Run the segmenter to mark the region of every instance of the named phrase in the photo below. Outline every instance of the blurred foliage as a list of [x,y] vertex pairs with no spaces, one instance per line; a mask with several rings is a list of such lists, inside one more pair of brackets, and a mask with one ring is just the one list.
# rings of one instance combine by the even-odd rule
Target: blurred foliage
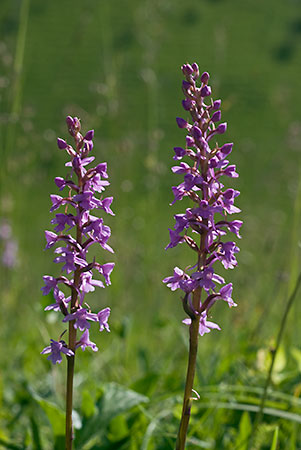
[[[64,329],[54,314],[42,312],[49,300],[41,297],[42,274],[58,274],[51,252],[44,252],[44,229],[50,229],[50,193],[57,193],[53,178],[66,174],[64,154],[56,149],[56,136],[67,137],[64,121],[66,114],[80,116],[84,130],[95,128],[95,154],[97,161],[108,161],[115,216],[106,220],[111,227],[115,267],[110,288],[91,294],[89,302],[99,309],[108,305],[112,307],[111,334],[92,335],[100,350],[97,355],[79,352],[76,363],[75,396],[76,449],[119,449],[166,450],[174,448],[186,366],[188,330],[180,324],[183,314],[178,294],[170,292],[160,281],[177,265],[183,267],[191,262],[190,250],[182,247],[164,252],[173,215],[187,207],[188,202],[171,207],[171,186],[179,181],[171,172],[173,147],[184,143],[184,133],[176,127],[175,117],[183,115],[180,66],[185,62],[198,62],[201,69],[210,72],[214,97],[222,99],[223,120],[228,121],[227,141],[236,143],[230,161],[237,164],[240,176],[234,187],[242,191],[237,204],[243,211],[241,217],[245,222],[238,269],[222,275],[234,283],[234,298],[240,306],[230,311],[218,304],[211,313],[223,332],[213,332],[200,341],[195,388],[202,398],[194,404],[187,448],[244,448],[259,401],[285,300],[300,269],[300,247],[299,243],[301,189],[299,184],[301,139],[300,98],[301,18],[299,0],[279,1],[239,0],[149,0],[79,1],[2,0],[0,10],[0,75],[1,217],[11,223],[14,239],[19,243],[18,264],[14,269],[1,268],[0,387],[0,448],[23,449],[60,449],[64,447],[63,431],[65,363],[55,368],[39,353],[51,337],[57,338]],[[276,365],[264,417],[254,445],[263,449],[277,448],[292,449],[301,447],[300,416],[300,303],[297,299]],[[106,257],[100,250],[96,256],[103,261]]]

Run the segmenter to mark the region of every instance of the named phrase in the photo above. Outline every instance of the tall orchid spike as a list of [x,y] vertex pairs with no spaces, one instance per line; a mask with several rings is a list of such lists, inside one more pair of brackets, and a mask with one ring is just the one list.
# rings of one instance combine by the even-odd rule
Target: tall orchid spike
[[[65,150],[70,157],[70,161],[65,164],[71,170],[68,176],[55,178],[55,183],[60,191],[67,190],[66,196],[51,195],[51,212],[63,207],[63,212],[56,213],[51,223],[55,225],[54,231],[45,231],[47,249],[59,244],[55,250],[55,263],[62,264],[61,273],[58,277],[47,275],[43,277],[45,285],[42,289],[44,296],[52,291],[55,302],[44,309],[62,312],[64,323],[68,322],[69,331],[68,344],[62,340],[57,341],[51,340],[51,344],[42,350],[41,354],[49,354],[48,359],[54,364],[62,362],[62,354],[66,355],[68,364],[67,375],[66,426],[66,449],[71,449],[73,436],[72,429],[72,392],[74,368],[74,359],[77,348],[84,350],[89,346],[94,352],[99,349],[89,338],[89,330],[91,322],[99,322],[100,331],[105,329],[109,332],[108,320],[110,313],[110,308],[101,309],[98,313],[93,313],[85,307],[85,297],[88,292],[94,291],[96,287],[104,287],[111,284],[110,275],[114,267],[114,263],[99,264],[94,259],[88,263],[88,250],[92,244],[98,244],[105,250],[113,253],[113,249],[108,244],[108,240],[111,234],[110,228],[103,223],[103,219],[90,214],[93,210],[97,210],[114,215],[111,209],[112,197],[97,198],[95,194],[102,193],[109,184],[106,163],[101,163],[93,167],[87,168],[96,158],[89,156],[93,146],[94,131],[90,130],[83,136],[81,132],[81,124],[79,118],[68,116],[66,120],[68,129],[75,142],[74,148],[64,140],[58,137],[57,143],[59,150]],[[98,272],[105,280],[94,279],[93,271]],[[77,340],[77,330],[83,332],[79,340]],[[70,295],[65,296],[64,292],[69,290]],[[69,233],[73,229],[75,235]]]
[[[231,307],[236,305],[232,298],[232,283],[227,284],[221,276],[215,273],[214,263],[221,262],[225,269],[232,269],[237,265],[236,254],[240,250],[233,241],[223,241],[228,231],[240,238],[239,230],[242,224],[241,220],[231,220],[228,216],[241,211],[233,203],[240,192],[232,188],[225,188],[221,181],[222,176],[233,178],[238,177],[235,165],[230,165],[227,159],[234,145],[230,142],[220,146],[215,142],[215,137],[226,132],[227,124],[221,122],[220,100],[210,100],[212,89],[208,86],[209,74],[205,71],[200,77],[198,64],[183,64],[182,69],[185,78],[182,87],[185,98],[182,103],[184,110],[190,113],[191,121],[178,117],[176,121],[179,128],[186,130],[186,146],[174,148],[174,160],[179,161],[179,165],[172,167],[173,173],[182,175],[184,179],[179,185],[173,187],[174,200],[172,204],[187,197],[193,202],[192,206],[187,208],[184,213],[175,215],[175,228],[170,230],[170,241],[166,248],[172,248],[184,242],[192,249],[195,257],[190,269],[185,271],[175,266],[174,274],[162,280],[172,290],[181,289],[185,295],[183,303],[184,310],[189,316],[182,321],[190,328],[190,352],[182,415],[176,449],[184,450],[190,414],[190,402],[192,395],[198,340],[198,334],[202,336],[214,329],[221,330],[218,325],[208,320],[209,311],[218,300],[223,300]],[[184,162],[183,157],[191,164]],[[224,285],[220,289],[217,285]]]

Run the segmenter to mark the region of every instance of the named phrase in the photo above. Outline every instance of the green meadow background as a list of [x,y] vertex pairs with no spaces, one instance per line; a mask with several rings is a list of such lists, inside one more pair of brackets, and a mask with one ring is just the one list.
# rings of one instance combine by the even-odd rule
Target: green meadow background
[[[10,222],[18,245],[18,263],[14,269],[1,268],[0,361],[0,449],[64,449],[64,398],[66,363],[53,367],[40,352],[52,338],[56,340],[65,328],[58,315],[43,310],[53,299],[41,295],[42,275],[60,273],[51,250],[45,252],[44,229],[52,230],[49,193],[58,193],[53,179],[66,174],[66,155],[57,149],[56,137],[67,138],[65,118],[68,114],[81,117],[83,131],[95,129],[94,154],[98,162],[107,161],[111,184],[106,193],[115,197],[112,207],[116,215],[105,219],[112,229],[111,244],[116,254],[96,251],[99,262],[115,261],[111,287],[93,292],[87,300],[93,310],[111,306],[110,333],[98,333],[96,326],[90,335],[100,348],[98,353],[77,351],[74,400],[77,449],[166,450],[174,448],[181,407],[188,347],[188,329],[180,323],[184,317],[179,293],[169,291],[161,279],[172,274],[174,266],[184,267],[194,261],[194,253],[184,246],[165,251],[174,214],[184,211],[189,205],[187,198],[172,207],[172,186],[181,182],[181,177],[171,174],[173,147],[185,145],[185,133],[176,126],[175,117],[182,116],[181,64],[196,61],[202,70],[210,72],[213,97],[222,99],[222,120],[228,122],[228,130],[218,143],[235,142],[230,162],[237,165],[241,177],[230,182],[241,194],[236,203],[243,211],[237,218],[244,220],[238,267],[233,271],[219,271],[234,287],[233,296],[239,307],[231,310],[224,304],[215,304],[211,318],[221,326],[222,332],[214,331],[200,339],[195,387],[201,398],[193,404],[187,449],[246,449],[267,373],[271,355],[286,302],[295,285],[300,268],[300,239],[301,189],[300,182],[301,120],[301,5],[299,0],[185,0],[50,0],[0,0],[0,70],[1,218]],[[252,448],[301,449],[301,401],[300,296],[298,294],[288,319],[273,375],[264,416]]]

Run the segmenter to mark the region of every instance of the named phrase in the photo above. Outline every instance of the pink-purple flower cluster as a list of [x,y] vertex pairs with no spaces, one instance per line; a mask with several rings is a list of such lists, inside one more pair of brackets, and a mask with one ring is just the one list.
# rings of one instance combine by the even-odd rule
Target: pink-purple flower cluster
[[[175,155],[174,160],[181,162],[172,168],[173,173],[184,175],[184,181],[177,186],[173,187],[174,203],[188,196],[194,203],[193,207],[187,208],[184,214],[175,214],[175,224],[174,229],[170,229],[170,242],[165,249],[177,246],[180,243],[186,242],[190,248],[194,250],[196,255],[196,262],[185,270],[175,267],[173,276],[165,278],[163,282],[172,290],[181,289],[185,294],[183,301],[184,310],[191,317],[184,320],[184,324],[190,324],[192,318],[199,317],[199,331],[200,335],[210,332],[211,328],[220,329],[219,326],[207,320],[208,311],[219,298],[226,301],[230,307],[236,306],[232,298],[232,283],[225,284],[225,280],[213,270],[214,262],[220,261],[225,269],[232,269],[237,265],[236,254],[239,250],[234,241],[222,241],[229,230],[240,239],[239,231],[243,221],[237,220],[231,220],[230,216],[241,211],[233,203],[240,192],[232,188],[225,188],[221,181],[222,176],[233,178],[238,177],[235,165],[230,165],[227,159],[232,150],[233,144],[229,143],[220,146],[215,141],[217,135],[224,134],[227,128],[227,123],[219,123],[221,119],[221,100],[213,101],[211,97],[211,89],[208,85],[209,75],[206,71],[200,77],[198,65],[195,63],[182,65],[182,71],[185,77],[182,87],[185,98],[182,103],[184,110],[190,113],[191,123],[182,118],[176,118],[178,126],[187,132],[185,148],[179,147],[174,148]],[[207,297],[204,301],[196,305],[193,301],[193,294],[197,289],[200,295],[203,290]],[[180,161],[185,157],[190,160],[190,164]],[[226,284],[220,289],[216,286]]]
[[[46,250],[58,244],[54,251],[56,255],[54,262],[62,264],[60,276],[56,277],[48,275],[43,277],[45,285],[42,289],[44,296],[53,291],[54,302],[46,307],[45,310],[59,311],[64,315],[63,322],[71,322],[75,330],[83,332],[80,338],[76,341],[74,349],[70,349],[62,338],[57,341],[51,339],[51,344],[40,353],[45,354],[51,353],[48,357],[54,364],[62,362],[62,353],[68,356],[73,356],[75,349],[91,347],[93,351],[98,351],[97,347],[89,338],[90,322],[99,322],[100,331],[105,329],[109,332],[108,320],[110,313],[110,308],[103,309],[96,314],[91,312],[89,307],[85,302],[85,295],[99,287],[103,288],[111,284],[110,275],[114,267],[114,263],[99,264],[94,259],[88,263],[87,257],[88,251],[92,244],[97,243],[104,249],[113,253],[113,249],[107,243],[111,233],[110,228],[104,224],[103,219],[91,214],[92,210],[102,210],[109,214],[114,215],[111,209],[112,197],[103,197],[102,193],[109,184],[106,163],[100,163],[94,167],[88,168],[95,158],[89,155],[93,147],[94,130],[90,130],[83,137],[79,119],[68,116],[66,120],[68,129],[75,142],[74,148],[64,140],[59,138],[57,142],[59,149],[65,150],[70,157],[70,161],[64,164],[72,170],[65,178],[57,177],[55,183],[61,192],[65,189],[65,196],[51,195],[52,212],[63,206],[63,212],[57,213],[51,221],[55,226],[55,232],[49,231],[45,232],[47,244]],[[99,272],[104,281],[94,279],[93,271]],[[68,297],[61,289],[64,285],[68,293]],[[69,233],[71,229],[75,230],[73,236]]]

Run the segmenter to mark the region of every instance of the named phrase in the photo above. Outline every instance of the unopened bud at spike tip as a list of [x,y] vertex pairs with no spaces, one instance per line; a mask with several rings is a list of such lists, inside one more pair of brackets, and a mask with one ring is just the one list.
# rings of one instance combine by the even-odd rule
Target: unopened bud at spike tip
[[73,120],[74,123],[74,127],[75,131],[79,132],[81,130],[81,126],[80,119],[76,117],[74,117]]
[[70,128],[74,126],[74,122],[72,117],[71,116],[67,116],[66,118],[66,122],[69,129]]
[[203,84],[207,84],[209,80],[210,76],[208,72],[204,72],[201,76],[201,81]]
[[194,71],[191,65],[189,64],[184,64],[181,68],[183,73],[185,76],[189,76],[193,74]]
[[198,64],[194,62],[191,66],[194,72],[195,79],[196,78],[200,77],[199,76],[199,69]]

